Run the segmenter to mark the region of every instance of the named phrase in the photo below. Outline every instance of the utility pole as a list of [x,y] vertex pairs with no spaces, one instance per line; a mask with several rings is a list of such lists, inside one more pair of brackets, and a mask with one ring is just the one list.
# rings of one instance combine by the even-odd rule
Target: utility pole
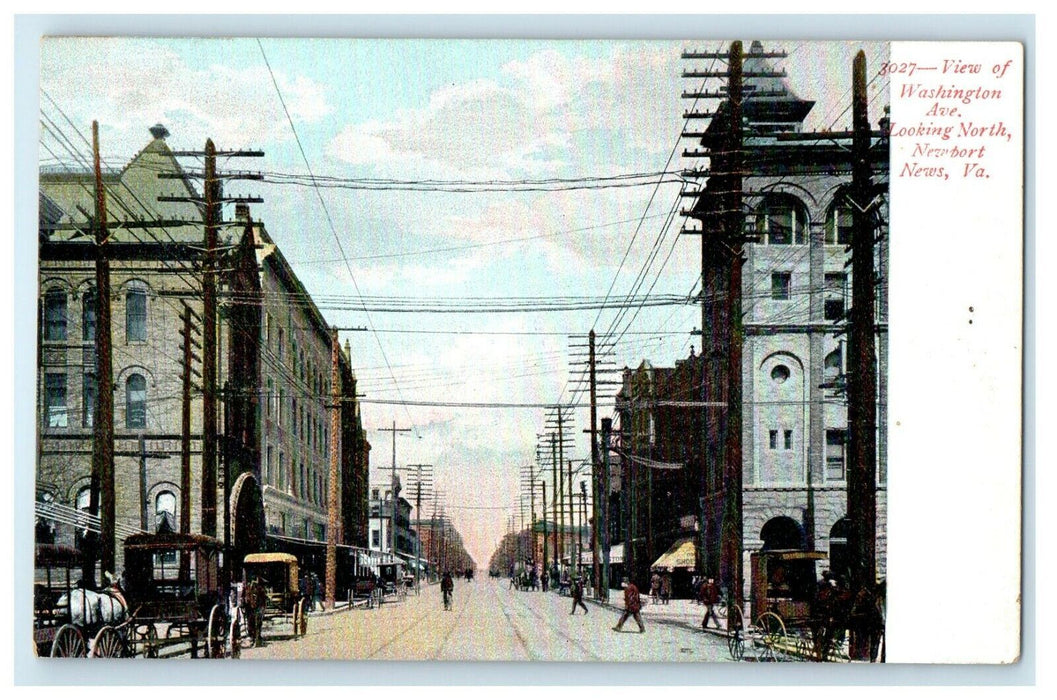
[[[726,59],[727,71],[683,71],[684,78],[727,78],[727,91],[683,92],[685,98],[723,99],[716,112],[689,112],[684,116],[713,118],[709,129],[702,133],[684,132],[683,136],[699,139],[705,150],[683,152],[686,156],[709,157],[711,170],[706,189],[688,193],[697,201],[687,214],[704,222],[701,229],[682,232],[702,235],[702,354],[701,419],[704,437],[701,452],[700,495],[702,502],[700,525],[703,574],[715,575],[717,567],[722,585],[733,592],[738,603],[743,597],[742,550],[742,267],[744,263],[743,160],[743,51],[741,41],[734,41],[727,53],[683,53],[685,59]],[[780,78],[783,74],[767,71],[751,73],[753,78]],[[753,91],[753,97],[782,96],[784,92]],[[753,58],[785,57],[784,53],[753,53]]]
[[202,361],[194,352],[193,348],[201,349],[201,344],[194,338],[194,334],[199,332],[192,319],[202,320],[185,301],[183,305],[182,320],[183,326],[180,332],[183,339],[183,354],[181,367],[181,442],[180,513],[180,532],[188,535],[191,531],[191,394],[193,385],[192,374],[201,377],[201,373],[194,369],[193,360]]
[[205,159],[203,187],[205,200],[205,231],[202,287],[203,301],[203,408],[201,504],[202,521],[201,526],[202,533],[212,537],[216,537],[217,435],[217,326],[216,261],[219,185],[216,175],[216,152],[212,139],[207,139],[205,146]]
[[[847,477],[847,509],[851,526],[849,541],[851,553],[851,591],[872,590],[876,582],[876,419],[877,377],[874,310],[875,298],[874,243],[875,228],[873,211],[877,203],[873,193],[870,153],[871,139],[868,112],[865,53],[860,50],[853,61],[853,179],[851,193],[853,217],[852,252],[852,304],[849,313],[849,366],[848,387],[849,440],[849,467]],[[850,640],[850,655],[853,660],[871,660],[868,635],[852,633]]]
[[[546,514],[547,510],[547,505],[545,481],[541,479],[540,482],[542,498],[543,526],[543,569],[542,576],[549,576],[548,563],[548,538]],[[546,587],[541,579],[541,585],[545,591]]]
[[589,378],[590,400],[590,425],[592,492],[592,516],[591,539],[593,584],[596,591],[601,591],[602,583],[600,560],[600,541],[598,529],[601,521],[599,508],[600,480],[600,464],[596,429],[597,421],[597,390],[595,344],[596,340],[595,332],[592,328],[589,334]]
[[[203,172],[184,171],[177,173],[160,173],[158,177],[164,179],[180,179],[191,177],[202,179],[203,200],[179,196],[159,196],[158,202],[193,202],[202,204],[204,212],[204,247],[202,265],[202,297],[203,301],[202,326],[202,406],[203,420],[202,435],[201,532],[207,536],[217,537],[217,399],[217,364],[218,350],[217,327],[217,259],[218,229],[222,222],[222,205],[226,202],[257,203],[264,201],[258,197],[224,197],[220,183],[224,179],[262,180],[261,175],[248,173],[220,174],[216,168],[217,151],[212,140],[207,138],[204,151],[174,151],[172,155],[204,157]],[[224,156],[251,157],[262,157],[262,151],[223,151]],[[229,480],[225,473],[225,512],[228,506],[226,502]],[[225,516],[225,533],[231,519]]]
[[557,533],[559,520],[558,515],[558,477],[557,446],[556,437],[552,432],[551,437],[552,475],[552,507],[553,523],[556,531],[555,536],[554,557],[560,568],[560,562],[561,554],[559,536]]
[[576,550],[578,543],[578,534],[575,529],[575,509],[573,499],[573,484],[572,461],[568,459],[567,488],[569,519],[569,527],[573,530],[570,540],[570,550],[569,554],[570,562],[570,571],[578,570],[578,562]]
[[601,579],[601,587],[599,593],[599,599],[608,602],[610,582],[610,538],[609,515],[610,477],[610,466],[609,461],[612,418],[601,418],[601,442],[602,474],[603,478],[601,510],[603,514],[603,521],[601,529],[601,548],[602,556]]
[[115,567],[115,510],[113,401],[110,269],[107,244],[109,239],[106,204],[106,195],[102,180],[98,121],[92,123],[95,184],[95,205],[94,218],[96,263],[95,268],[96,283],[95,306],[96,322],[95,343],[97,370],[97,386],[93,419],[93,444],[89,510],[92,516],[98,516],[100,525],[98,549],[96,534],[90,532],[85,543],[82,577],[86,585],[94,588],[96,556],[100,556],[102,572],[113,571]]
[[340,451],[342,398],[339,359],[340,348],[337,330],[332,328],[330,332],[331,350],[331,366],[330,370],[331,401],[328,407],[330,415],[329,465],[327,503],[327,534],[325,576],[325,609],[334,610],[336,597],[337,553],[337,537],[339,528],[340,500]]
[[[421,565],[421,522],[422,518],[421,513],[421,505],[423,481],[423,469],[430,469],[434,466],[430,464],[412,464],[408,467],[417,469],[416,476],[415,495],[416,503],[415,508],[416,518],[418,522],[418,528],[416,528],[416,557],[415,578],[416,592],[420,592],[420,574],[419,569]],[[427,477],[432,475],[427,472]]]
[[381,432],[392,432],[392,456],[391,489],[390,530],[390,552],[395,561],[396,553],[396,513],[398,505],[397,496],[398,498],[396,473],[397,469],[396,462],[396,433],[408,433],[413,430],[410,428],[396,428],[396,424],[394,419],[392,428],[382,428],[378,430]]

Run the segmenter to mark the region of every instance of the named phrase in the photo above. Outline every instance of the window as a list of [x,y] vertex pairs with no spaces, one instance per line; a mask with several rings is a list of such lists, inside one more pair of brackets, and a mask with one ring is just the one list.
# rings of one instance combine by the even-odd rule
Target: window
[[126,301],[126,340],[130,342],[137,341],[145,341],[147,337],[147,299],[146,290],[140,287],[133,287],[127,292]]
[[377,500],[380,498],[380,494],[379,489],[376,488],[371,490],[371,497],[373,500]]
[[82,427],[93,427],[93,422],[94,407],[96,400],[96,391],[97,383],[95,373],[86,373],[83,375],[82,396]]
[[777,449],[777,440],[778,430],[769,430],[769,449],[773,450]]
[[82,340],[87,343],[95,341],[96,319],[96,308],[95,310],[96,297],[94,289],[88,289],[82,296]]
[[789,197],[768,199],[756,212],[755,228],[760,242],[764,245],[789,245],[794,244],[801,245],[806,242],[807,220],[806,209],[795,200]]
[[277,343],[277,355],[281,363],[284,359],[283,355],[284,351],[284,331],[281,327],[279,330],[278,328]]
[[771,379],[777,384],[783,384],[790,378],[791,374],[790,370],[786,365],[778,364],[771,370]]
[[62,373],[46,373],[45,378],[45,425],[50,428],[64,428],[68,427],[67,404],[67,396],[66,375]]
[[269,377],[266,381],[266,413],[267,417],[271,418],[273,413],[274,397],[274,381]]
[[[155,497],[155,522],[156,532],[161,533],[169,533],[177,531],[175,518],[176,510],[176,496],[170,491],[162,491]],[[175,550],[171,553],[175,556]]]
[[279,490],[284,491],[286,490],[286,465],[284,453],[280,450],[278,458],[278,486]]
[[45,295],[44,322],[44,341],[65,341],[67,337],[67,299],[64,291],[56,289],[48,291]]
[[784,450],[792,450],[792,443],[793,431],[788,429],[783,431],[784,433]]
[[771,299],[775,300],[790,300],[791,278],[791,273],[787,272],[773,272],[771,277],[772,281]]
[[265,485],[273,485],[273,447],[269,444],[266,449],[265,476]]
[[[76,510],[82,513],[89,513],[91,505],[91,488],[87,486],[79,490],[75,499],[75,506]],[[78,516],[78,526],[75,531],[75,548],[82,549],[84,544],[84,540],[88,533],[87,518],[83,520]]]
[[844,273],[825,273],[825,295],[824,316],[826,320],[839,320],[843,318],[845,309],[845,294],[847,278]]
[[[35,542],[38,544],[55,544],[55,522],[38,516],[35,523]],[[39,495],[38,502],[42,504],[46,508],[50,507],[55,501],[55,497],[53,493],[46,491]]]
[[146,428],[146,381],[142,374],[131,374],[126,381],[126,428]]
[[283,406],[285,401],[285,392],[284,388],[280,386],[278,390],[276,409],[276,424],[281,427],[282,425]]
[[826,481],[843,481],[845,477],[845,447],[847,431],[843,429],[826,429]]
[[826,356],[824,362],[824,376],[827,381],[832,381],[837,379],[842,372],[842,349],[839,347]]
[[825,241],[827,245],[850,245],[853,231],[853,213],[851,207],[845,204],[838,204],[831,208],[827,216],[825,228]]
[[380,531],[372,529],[371,534],[371,546],[375,548],[380,547]]

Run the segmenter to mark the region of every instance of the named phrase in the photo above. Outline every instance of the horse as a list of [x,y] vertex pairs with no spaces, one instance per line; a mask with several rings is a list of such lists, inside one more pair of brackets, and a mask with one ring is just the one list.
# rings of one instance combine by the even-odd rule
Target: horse
[[248,633],[254,647],[261,646],[263,621],[267,600],[267,594],[262,584],[255,579],[247,585],[243,592],[243,604],[245,608]]
[[69,607],[72,625],[89,628],[104,625],[117,625],[128,618],[128,606],[119,587],[115,583],[98,592],[87,588],[79,581],[77,586],[61,596],[57,602],[59,608]]

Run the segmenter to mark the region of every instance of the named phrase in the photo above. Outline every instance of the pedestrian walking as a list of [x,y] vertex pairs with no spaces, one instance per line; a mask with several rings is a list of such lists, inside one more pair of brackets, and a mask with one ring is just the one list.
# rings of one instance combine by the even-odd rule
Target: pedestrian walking
[[450,572],[445,572],[441,582],[441,588],[443,600],[444,610],[452,610],[452,598],[454,586],[452,576]]
[[651,586],[650,590],[651,604],[655,604],[658,603],[661,597],[661,578],[658,572],[654,571],[651,578]]
[[714,579],[710,577],[702,586],[700,592],[700,597],[703,603],[706,607],[705,615],[701,624],[702,629],[707,629],[709,618],[714,620],[717,628],[721,628],[719,620],[715,612],[714,607],[719,602],[720,594]]
[[582,578],[578,577],[572,580],[571,594],[573,601],[570,615],[575,614],[577,606],[582,607],[586,615],[588,613],[588,609],[583,601],[583,596],[584,590]]
[[623,625],[629,617],[633,617],[638,625],[640,633],[644,633],[645,629],[640,615],[641,605],[641,600],[639,591],[636,585],[625,578],[622,583],[624,590],[624,595],[625,609],[619,621],[613,630],[618,632],[622,631]]

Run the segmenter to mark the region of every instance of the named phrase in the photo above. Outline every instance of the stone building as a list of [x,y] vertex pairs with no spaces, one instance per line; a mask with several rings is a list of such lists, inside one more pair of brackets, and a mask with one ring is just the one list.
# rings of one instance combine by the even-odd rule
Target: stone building
[[[348,349],[339,353],[342,436],[330,435],[331,339],[329,327],[263,225],[250,219],[249,209],[238,206],[234,226],[220,227],[218,246],[225,251],[219,284],[218,383],[221,391],[218,454],[218,536],[224,538],[226,516],[231,540],[252,548],[263,546],[263,534],[322,542],[326,540],[329,439],[341,439],[341,543],[357,544],[366,530],[367,445],[362,428]],[[201,210],[191,202],[158,202],[159,196],[201,198],[164,140],[169,133],[158,124],[148,145],[120,170],[104,173],[109,221],[187,222],[163,227],[112,227],[109,243],[111,265],[116,517],[119,562],[121,538],[135,531],[178,530],[181,522],[181,457],[182,315],[186,304],[201,318],[200,258],[203,236]],[[40,303],[37,485],[38,539],[79,545],[88,506],[95,382],[94,244],[86,218],[93,208],[94,180],[89,170],[42,170],[40,186]],[[191,532],[201,532],[201,391],[195,386],[191,402]]]
[[[746,96],[742,103],[746,232],[741,282],[743,335],[742,356],[742,393],[741,556],[746,585],[750,570],[749,553],[761,549],[815,549],[829,554],[825,565],[841,574],[846,568],[847,502],[845,450],[848,420],[846,395],[846,311],[850,305],[852,211],[845,196],[851,183],[850,133],[806,133],[802,126],[814,103],[796,96],[782,77],[755,77],[775,70],[755,41],[744,62]],[[877,299],[875,309],[877,364],[877,577],[885,577],[887,442],[887,294],[888,272],[887,206],[882,196],[874,264]],[[724,575],[723,533],[729,506],[716,465],[705,466],[705,568]],[[872,138],[871,161],[875,181],[888,188],[888,151],[882,123]],[[711,121],[701,143],[722,150],[726,113],[721,103],[718,117]],[[723,155],[713,158],[712,168],[723,171]],[[706,310],[704,347],[710,347]],[[706,188],[723,185],[717,177]]]

